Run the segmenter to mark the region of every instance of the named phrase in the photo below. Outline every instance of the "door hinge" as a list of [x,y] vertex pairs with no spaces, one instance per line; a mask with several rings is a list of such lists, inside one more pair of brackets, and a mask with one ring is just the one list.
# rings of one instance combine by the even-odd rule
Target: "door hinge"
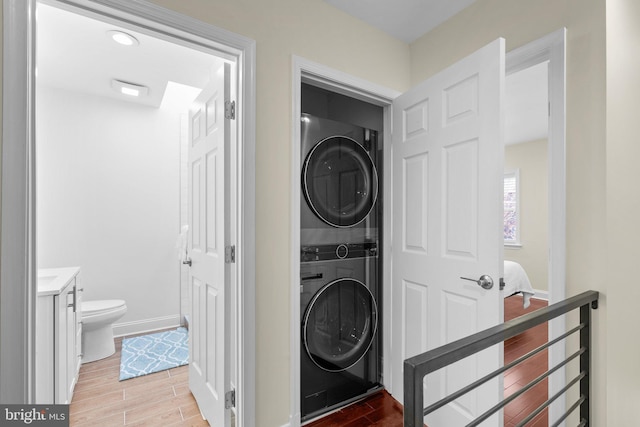
[[226,119],[235,120],[236,113],[235,112],[236,108],[236,104],[235,101],[225,101],[225,117]]
[[235,245],[230,245],[225,247],[225,263],[235,263]]
[[225,409],[235,408],[235,390],[231,390],[225,393]]

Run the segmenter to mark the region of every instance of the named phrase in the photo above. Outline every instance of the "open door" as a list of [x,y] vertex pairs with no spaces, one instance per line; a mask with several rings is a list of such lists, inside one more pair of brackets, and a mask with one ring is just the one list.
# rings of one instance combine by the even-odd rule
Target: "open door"
[[[392,296],[392,394],[401,401],[403,394],[403,360],[498,324],[503,321],[503,308],[499,286],[503,268],[502,205],[503,149],[501,126],[505,71],[504,39],[499,39],[434,76],[397,98],[393,104],[393,199]],[[495,346],[472,357],[464,359],[425,378],[425,406],[450,394],[502,365],[502,346]],[[465,425],[499,401],[503,392],[501,380],[496,379],[431,414],[426,423],[432,426],[454,426]],[[481,277],[487,275],[494,281],[489,290],[479,286]],[[486,425],[501,425],[501,414],[495,414]]]
[[[230,176],[231,164],[229,157],[232,152],[230,119],[225,117],[225,102],[230,96],[230,64],[224,64],[220,72],[212,74],[212,81],[200,94],[189,111],[188,184],[189,257],[185,263],[190,263],[189,283],[191,304],[189,385],[202,413],[212,426],[230,426],[230,411],[225,409],[225,393],[231,392],[230,377],[230,309],[231,283],[234,275],[230,268],[232,232],[234,228],[232,212],[233,203],[230,203],[232,180]],[[229,262],[225,261],[225,247],[229,247]]]

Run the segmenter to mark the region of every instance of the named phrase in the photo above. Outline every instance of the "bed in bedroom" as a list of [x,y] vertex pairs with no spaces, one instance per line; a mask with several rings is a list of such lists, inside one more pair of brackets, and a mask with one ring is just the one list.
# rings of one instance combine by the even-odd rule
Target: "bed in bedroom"
[[528,308],[530,304],[530,299],[535,293],[528,277],[523,267],[519,263],[505,260],[504,263],[504,288],[502,288],[504,297],[505,298],[512,296],[517,293],[521,293],[523,298],[523,307]]

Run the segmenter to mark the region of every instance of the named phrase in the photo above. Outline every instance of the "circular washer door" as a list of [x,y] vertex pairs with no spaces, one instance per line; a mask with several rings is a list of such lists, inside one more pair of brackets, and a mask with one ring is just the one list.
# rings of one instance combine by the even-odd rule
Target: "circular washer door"
[[308,154],[303,166],[302,174],[303,190],[307,202],[316,215],[325,222],[336,227],[348,227],[356,225],[365,219],[375,204],[378,191],[378,178],[374,163],[364,147],[351,138],[342,136],[332,136],[317,143]]
[[317,366],[324,370],[332,372],[338,372],[348,369],[359,361],[367,352],[371,346],[377,329],[377,321],[378,315],[376,302],[371,292],[362,282],[352,279],[338,279],[326,285],[318,291],[309,304],[306,310],[302,326],[304,347],[308,355]]

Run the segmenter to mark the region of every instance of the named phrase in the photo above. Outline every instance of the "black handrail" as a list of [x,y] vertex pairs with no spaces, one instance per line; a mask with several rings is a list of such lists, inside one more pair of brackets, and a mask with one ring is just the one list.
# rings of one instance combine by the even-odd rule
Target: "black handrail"
[[[410,427],[423,426],[425,415],[448,403],[502,373],[509,368],[501,368],[453,394],[444,398],[425,409],[423,407],[423,379],[428,374],[517,335],[525,331],[576,309],[580,307],[580,325],[562,336],[518,359],[518,363],[573,333],[579,331],[580,335],[580,350],[571,358],[580,356],[580,404],[572,406],[562,419],[579,406],[581,419],[587,426],[589,422],[589,372],[591,341],[590,327],[591,317],[590,308],[596,309],[599,293],[595,291],[588,291],[581,294],[461,339],[405,360],[404,365],[404,425]],[[498,411],[507,404],[507,399],[502,402],[480,417],[486,417]],[[535,411],[541,411],[559,396],[556,395]],[[554,370],[565,364],[567,360],[545,374],[547,376]]]

